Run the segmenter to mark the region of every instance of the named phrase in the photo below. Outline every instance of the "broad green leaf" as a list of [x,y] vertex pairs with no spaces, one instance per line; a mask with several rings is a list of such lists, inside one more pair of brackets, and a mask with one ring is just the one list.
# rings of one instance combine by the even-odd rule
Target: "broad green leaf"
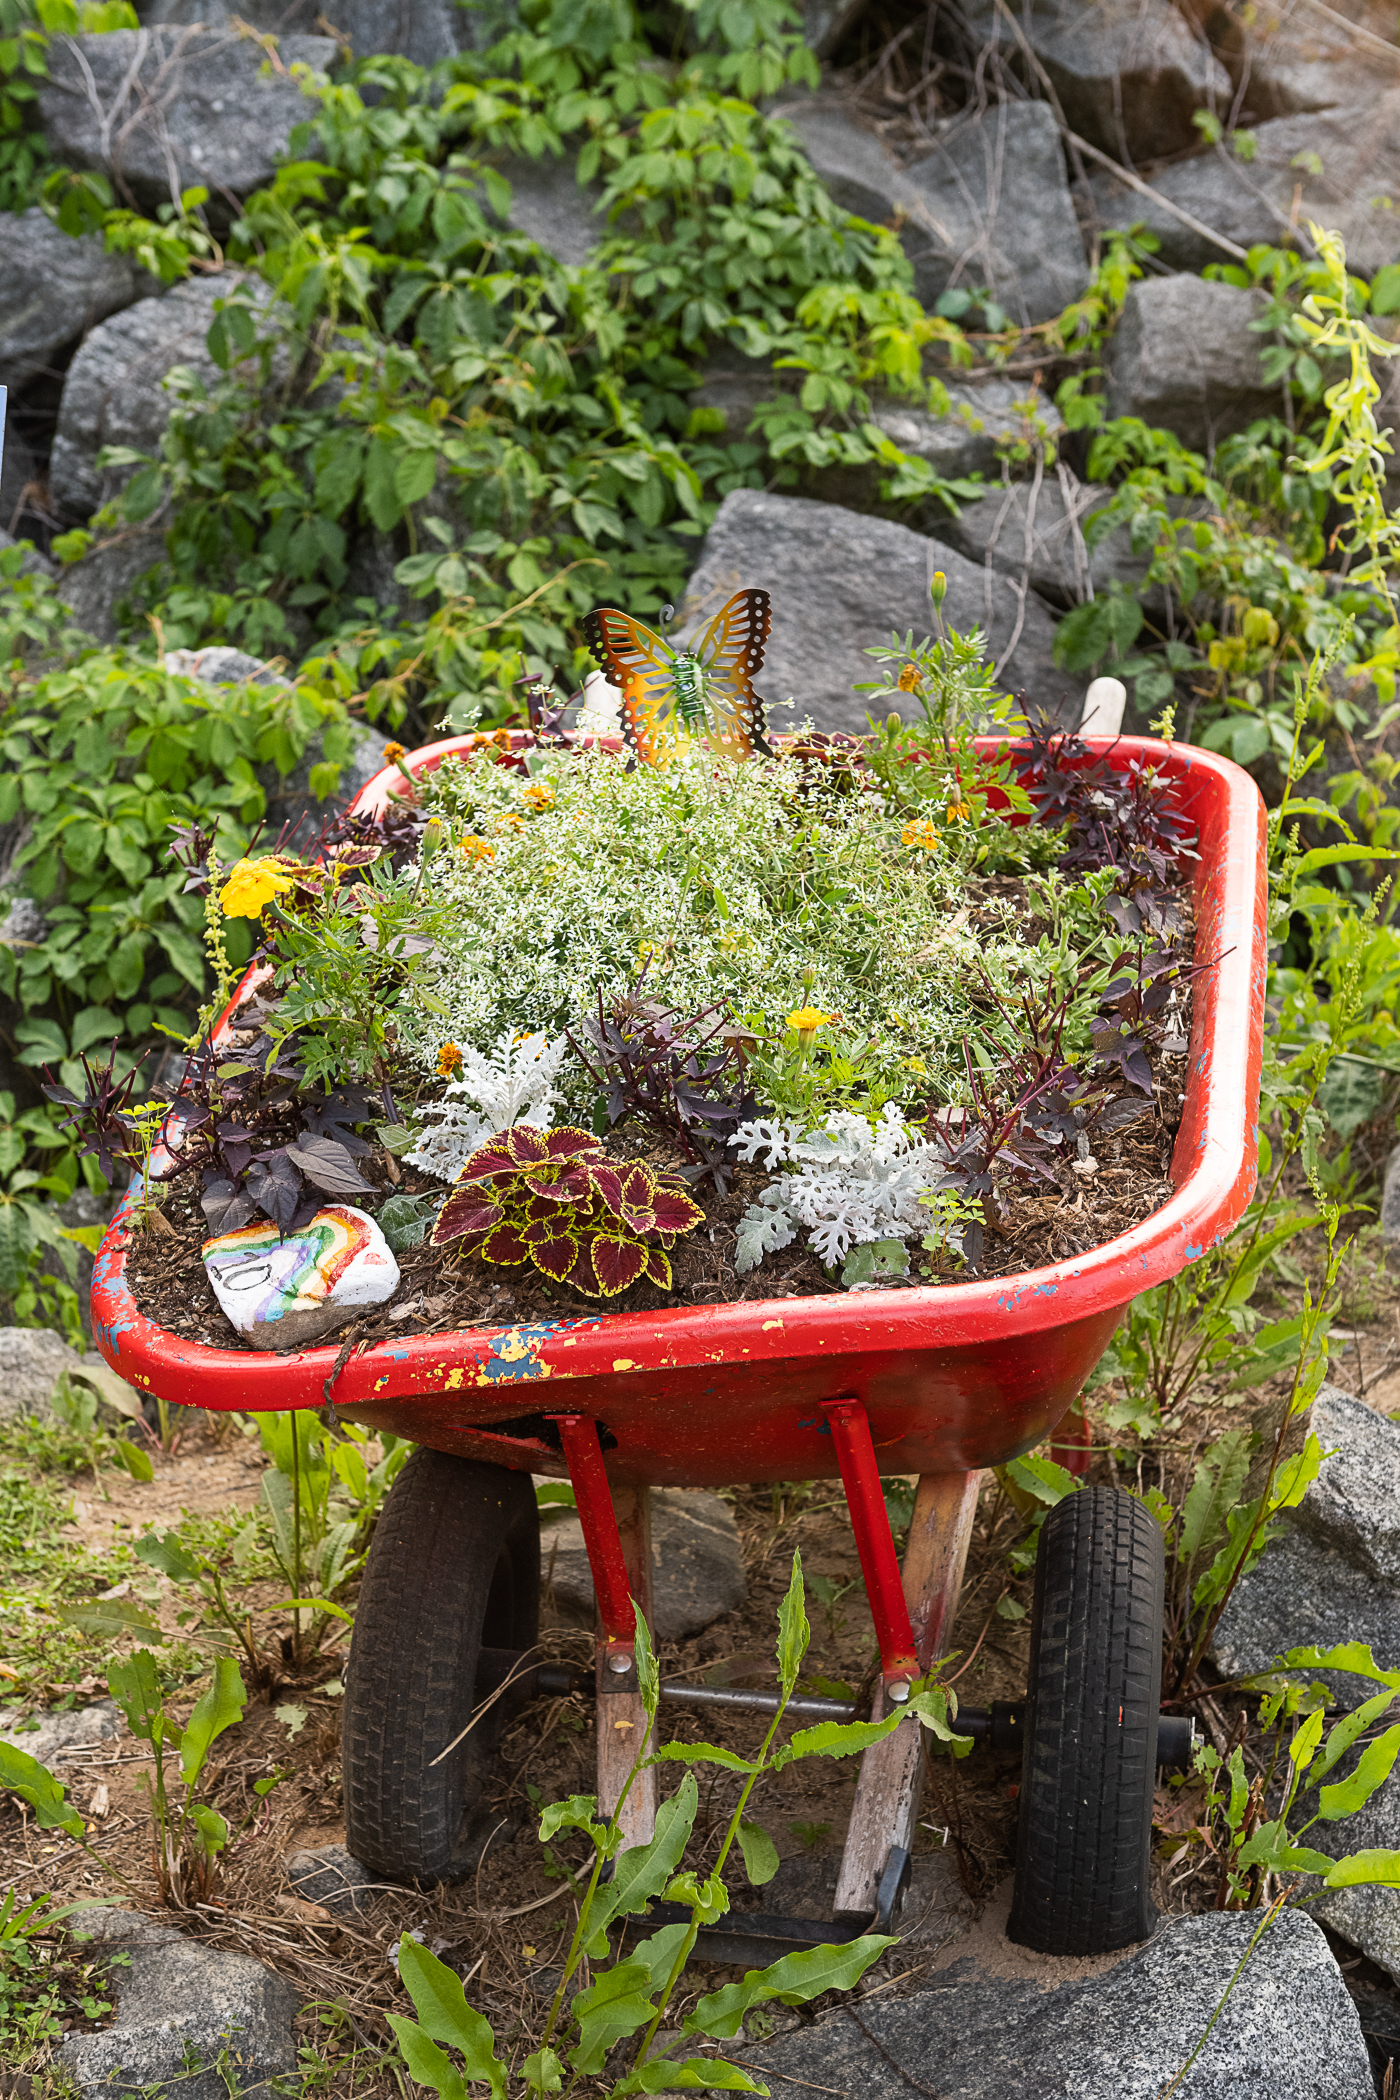
[[466,2084],[445,2053],[419,2026],[402,2015],[390,2014],[388,2018],[411,2076],[418,2083],[427,2087],[442,2100],[469,2100]]
[[522,2066],[522,2072],[528,2091],[541,2094],[552,2094],[561,2090],[563,2082],[563,2067],[559,2058],[552,2048],[545,2048],[527,2055]]
[[1324,1648],[1317,1646],[1305,1646],[1287,1651],[1275,1667],[1314,1669],[1328,1668],[1366,1677],[1400,1692],[1400,1670],[1387,1670],[1376,1664],[1370,1646],[1359,1642],[1347,1642]]
[[193,1786],[199,1777],[212,1744],[223,1733],[242,1719],[246,1693],[237,1664],[231,1657],[220,1657],[214,1662],[212,1683],[197,1701],[186,1725],[181,1746],[181,1773],[187,1785]]
[[1286,1508],[1296,1507],[1317,1477],[1324,1454],[1320,1441],[1315,1434],[1310,1434],[1303,1450],[1279,1467],[1269,1499],[1270,1513]]
[[872,1744],[893,1733],[900,1724],[907,1709],[899,1708],[877,1722],[849,1722],[825,1721],[795,1732],[789,1743],[778,1750],[770,1761],[772,1771],[778,1771],[789,1763],[811,1756],[845,1757],[861,1753]]
[[973,1746],[974,1738],[958,1734],[954,1720],[950,1719],[948,1694],[942,1686],[931,1686],[912,1694],[906,1710],[912,1714],[940,1740],[952,1746],[955,1755],[960,1757],[968,1754]]
[[780,1683],[784,1696],[790,1696],[796,1684],[810,1640],[810,1628],[805,1611],[800,1551],[794,1551],[790,1583],[779,1613],[779,1634],[777,1655]]
[[1292,1842],[1282,1821],[1273,1821],[1260,1826],[1239,1850],[1236,1863],[1242,1869],[1258,1866],[1268,1871],[1286,1872],[1327,1873],[1332,1864],[1329,1856]]
[[704,1744],[696,1745],[673,1743],[663,1746],[653,1753],[652,1762],[713,1763],[733,1771],[747,1773],[754,1769],[753,1764],[724,1747]]
[[606,1929],[615,1918],[640,1911],[661,1892],[680,1863],[692,1829],[698,1805],[698,1789],[694,1777],[687,1772],[676,1794],[657,1808],[653,1839],[643,1845],[627,1847],[616,1855],[611,1882],[596,1891],[589,1919],[589,1952],[592,1959],[606,1958]]
[[1367,1885],[1400,1886],[1400,1850],[1371,1848],[1350,1855],[1334,1863],[1325,1877],[1325,1886],[1334,1888]]
[[571,2010],[579,2028],[579,2042],[569,2053],[569,2062],[576,2071],[589,2076],[598,2075],[609,2050],[620,2040],[638,2031],[650,2021],[657,2010],[651,1995],[653,1987],[648,1965],[629,1959],[598,1975],[591,1986],[574,1997]]
[[194,1582],[201,1572],[200,1562],[187,1551],[176,1531],[163,1533],[148,1532],[137,1541],[134,1550],[139,1560],[178,1583]]
[[746,2071],[721,2059],[691,2058],[677,2062],[662,2058],[651,2058],[620,2081],[613,2089],[612,2100],[636,2093],[653,2093],[670,2090],[713,2089],[765,2093],[766,2088],[756,2083]]
[[741,1819],[737,1834],[747,1876],[751,1884],[757,1887],[765,1886],[777,1873],[780,1862],[776,1847],[767,1832],[755,1821]]
[[702,1878],[693,1870],[686,1870],[674,1876],[663,1892],[665,1899],[691,1907],[696,1922],[704,1925],[713,1923],[730,1909],[729,1891],[719,1873]]
[[1396,1725],[1365,1746],[1353,1773],[1338,1783],[1321,1786],[1319,1794],[1319,1814],[1323,1820],[1334,1821],[1361,1809],[1390,1774],[1400,1750],[1400,1725]]
[[640,1694],[649,1725],[654,1722],[660,1699],[660,1676],[647,1624],[634,1599],[634,1658]]
[[1338,1058],[1330,1067],[1317,1096],[1318,1103],[1340,1137],[1347,1139],[1379,1113],[1395,1083],[1386,1073],[1347,1058]]
[[131,1634],[162,1645],[166,1636],[144,1607],[128,1599],[103,1599],[75,1604],[55,1604],[55,1615],[85,1633],[108,1640]]
[[1250,1462],[1250,1432],[1240,1429],[1227,1431],[1199,1460],[1181,1513],[1180,1556],[1188,1566],[1228,1532],[1227,1514],[1238,1504]]
[[645,1964],[651,1979],[653,1991],[662,1988],[668,1981],[682,1947],[691,1932],[690,1921],[682,1921],[661,1928],[634,1946],[629,1959]]
[[1297,1730],[1289,1746],[1289,1758],[1300,1772],[1308,1765],[1320,1740],[1324,1723],[1323,1712],[1319,1709],[1309,1714]]
[[114,1442],[120,1461],[131,1478],[142,1483],[149,1483],[153,1478],[153,1463],[148,1452],[123,1438],[115,1437]]
[[1032,1452],[1009,1462],[1005,1470],[1022,1490],[1051,1508],[1077,1490],[1079,1483],[1066,1469],[1044,1455]]
[[1347,862],[1392,861],[1400,858],[1400,851],[1366,846],[1348,846],[1319,847],[1306,852],[1293,867],[1293,876],[1298,878],[1317,869]]
[[597,1820],[597,1796],[575,1796],[547,1805],[541,1814],[539,1833],[541,1842],[547,1842],[563,1829],[577,1829],[594,1839],[595,1843],[601,1843],[604,1828]]
[[150,1740],[158,1728],[163,1740],[179,1743],[180,1729],[162,1713],[159,1680],[154,1657],[145,1649],[138,1649],[126,1659],[114,1662],[108,1672],[109,1691],[118,1704],[132,1733],[141,1739]]
[[1334,1767],[1356,1739],[1381,1718],[1394,1702],[1395,1693],[1381,1691],[1337,1723],[1328,1736],[1325,1748],[1309,1768],[1308,1779],[1315,1785]]
[[[498,2100],[505,2100],[506,2072],[495,2053],[495,2036],[487,2019],[466,2003],[462,1979],[409,1934],[404,1932],[398,1946],[398,1970],[417,2011],[424,2034],[432,2040],[456,2048],[462,2055],[467,2079],[488,2084]],[[408,2058],[412,2075],[427,2083],[432,2083]]]
[[228,1828],[225,1819],[218,1811],[208,1804],[196,1804],[189,1810],[189,1820],[198,1833],[201,1846],[207,1858],[214,1859],[225,1849],[228,1839]]
[[722,2041],[739,2035],[745,2015],[754,2007],[774,1999],[788,2005],[804,2004],[830,1990],[850,1991],[881,1954],[898,1943],[895,1937],[871,1934],[840,1945],[824,1945],[785,1956],[762,1970],[749,1971],[744,1978],[702,1998],[682,2026],[685,2032],[706,2034]]
[[18,1795],[32,1809],[41,1828],[61,1829],[80,1841],[85,1836],[82,1816],[66,1800],[65,1790],[42,1763],[4,1740],[0,1740],[0,1788]]

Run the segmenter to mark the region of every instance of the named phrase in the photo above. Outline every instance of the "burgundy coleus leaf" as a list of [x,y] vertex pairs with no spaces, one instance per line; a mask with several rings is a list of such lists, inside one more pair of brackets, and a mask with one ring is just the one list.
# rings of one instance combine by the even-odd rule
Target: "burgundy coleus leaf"
[[572,1160],[591,1158],[602,1154],[602,1145],[595,1135],[576,1126],[564,1125],[544,1132],[547,1148],[547,1156],[552,1163],[557,1164]]
[[523,1264],[531,1258],[532,1250],[520,1228],[508,1220],[498,1225],[488,1234],[479,1251],[484,1259],[497,1264],[510,1266]]
[[622,1193],[623,1175],[621,1169],[611,1162],[589,1162],[587,1170],[592,1188],[613,1216],[621,1217],[623,1204]]
[[658,1246],[649,1246],[646,1251],[647,1257],[645,1274],[648,1280],[663,1290],[669,1290],[672,1286],[672,1274],[671,1265],[665,1252]]
[[545,1165],[550,1159],[548,1139],[550,1134],[534,1125],[518,1124],[503,1134],[500,1140],[513,1165],[518,1168]]
[[459,1184],[503,1172],[510,1173],[516,1171],[516,1164],[502,1139],[492,1139],[480,1147],[468,1157],[458,1176]]
[[604,1296],[616,1296],[636,1281],[646,1267],[648,1250],[638,1241],[600,1233],[592,1240],[590,1251],[598,1288]]
[[632,1230],[647,1231],[653,1226],[652,1201],[656,1186],[655,1177],[643,1163],[635,1163],[629,1166],[623,1178],[621,1190],[621,1215]]
[[489,1190],[467,1188],[448,1197],[438,1214],[430,1238],[430,1244],[440,1246],[449,1244],[465,1235],[489,1231],[501,1222],[504,1214],[502,1208],[493,1198]]
[[657,1188],[652,1200],[655,1223],[655,1229],[669,1238],[691,1231],[702,1222],[704,1214],[700,1206],[681,1191],[662,1186]]
[[549,1238],[532,1243],[530,1251],[535,1266],[554,1281],[561,1282],[566,1281],[579,1259],[579,1242],[572,1234],[560,1232]]

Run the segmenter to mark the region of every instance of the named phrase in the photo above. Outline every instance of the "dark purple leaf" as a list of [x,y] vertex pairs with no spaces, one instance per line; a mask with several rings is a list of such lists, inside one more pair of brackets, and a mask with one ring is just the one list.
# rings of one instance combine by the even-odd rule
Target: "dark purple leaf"
[[346,1195],[374,1192],[372,1186],[362,1178],[350,1154],[341,1143],[329,1138],[302,1133],[288,1149],[290,1158],[307,1180],[327,1194]]

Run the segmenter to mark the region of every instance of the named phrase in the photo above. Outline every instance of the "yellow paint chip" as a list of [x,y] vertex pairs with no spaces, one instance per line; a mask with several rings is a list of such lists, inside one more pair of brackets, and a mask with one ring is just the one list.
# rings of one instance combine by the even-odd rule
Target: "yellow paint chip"
[[626,1358],[618,1358],[613,1361],[612,1367],[614,1371],[624,1371],[635,1368],[634,1360]]
[[461,1387],[464,1382],[464,1371],[462,1367],[455,1367],[446,1375],[445,1384],[445,1390],[453,1390]]
[[783,1331],[784,1327],[784,1321],[780,1318],[776,1318],[762,1323],[762,1330],[767,1331],[774,1330]]

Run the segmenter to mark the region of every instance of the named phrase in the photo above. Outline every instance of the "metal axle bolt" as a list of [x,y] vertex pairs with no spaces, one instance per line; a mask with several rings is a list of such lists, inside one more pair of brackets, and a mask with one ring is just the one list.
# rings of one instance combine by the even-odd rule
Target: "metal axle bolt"
[[887,1685],[887,1695],[894,1704],[902,1704],[908,1702],[910,1695],[910,1687],[908,1682],[904,1680],[896,1680]]
[[614,1652],[608,1656],[608,1668],[613,1674],[620,1675],[627,1674],[632,1667],[632,1657],[624,1653]]

